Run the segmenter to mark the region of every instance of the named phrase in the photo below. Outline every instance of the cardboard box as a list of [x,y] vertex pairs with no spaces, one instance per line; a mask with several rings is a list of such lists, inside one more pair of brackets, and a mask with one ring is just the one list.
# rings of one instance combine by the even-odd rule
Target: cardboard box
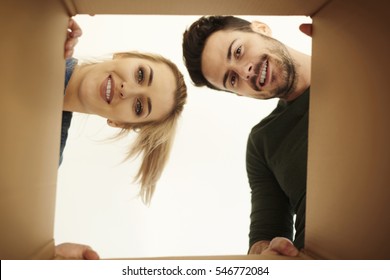
[[[1,71],[1,121],[2,134],[0,148],[0,259],[52,259],[54,252],[53,229],[64,73],[63,46],[68,17],[78,14],[179,14],[184,15],[211,14],[258,15],[306,15],[312,17],[314,30],[313,42],[311,100],[310,107],[307,203],[305,253],[299,259],[311,257],[329,259],[390,259],[390,223],[387,215],[390,211],[389,165],[390,157],[389,94],[387,88],[385,67],[389,64],[387,32],[390,21],[387,15],[384,0],[243,0],[239,1],[217,0],[173,0],[169,1],[151,0],[134,1],[122,0],[97,0],[93,1],[71,0],[7,0],[2,2],[0,14],[2,39],[0,45]],[[234,259],[263,258],[259,256],[209,256],[204,258]]]
[[390,209],[389,199],[390,189],[388,168],[390,164],[390,121],[388,106],[390,100],[385,66],[390,62],[388,52],[390,45],[386,35],[389,24],[389,19],[384,1],[351,1],[339,1],[331,1],[313,16],[314,30],[313,43],[311,100],[310,104],[307,196],[306,235],[305,244],[306,250],[323,258],[340,259],[390,259],[390,242],[388,238],[390,231],[390,221],[387,216]]

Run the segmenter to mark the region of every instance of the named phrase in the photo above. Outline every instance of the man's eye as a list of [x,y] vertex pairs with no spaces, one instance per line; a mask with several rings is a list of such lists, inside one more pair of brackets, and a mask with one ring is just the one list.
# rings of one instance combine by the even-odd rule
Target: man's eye
[[138,99],[136,100],[135,111],[136,115],[138,116],[142,114],[143,108],[142,102]]
[[237,76],[233,74],[230,79],[230,83],[232,87],[234,87],[237,81]]
[[235,57],[238,58],[240,57],[242,49],[241,45],[240,47],[237,48],[235,52]]
[[143,82],[144,78],[144,72],[143,68],[138,68],[136,78],[138,83],[141,84]]

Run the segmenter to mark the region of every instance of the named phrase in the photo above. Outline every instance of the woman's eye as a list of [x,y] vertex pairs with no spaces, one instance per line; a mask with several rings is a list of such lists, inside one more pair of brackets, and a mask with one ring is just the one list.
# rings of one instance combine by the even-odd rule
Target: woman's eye
[[232,87],[234,87],[237,81],[237,76],[233,74],[230,79],[230,83]]
[[240,47],[237,48],[235,52],[235,57],[238,58],[240,57],[242,49],[241,45]]
[[135,111],[136,115],[138,116],[142,114],[143,108],[142,102],[138,99],[136,100]]
[[141,84],[143,82],[144,78],[144,72],[143,68],[138,68],[136,78],[138,83]]

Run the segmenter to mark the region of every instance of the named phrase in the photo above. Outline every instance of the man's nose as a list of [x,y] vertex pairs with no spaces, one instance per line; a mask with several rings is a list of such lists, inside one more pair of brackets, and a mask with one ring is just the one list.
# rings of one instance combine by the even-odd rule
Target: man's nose
[[240,66],[238,70],[237,68],[237,73],[240,77],[241,79],[245,80],[249,80],[250,78],[251,77],[256,74],[254,70],[254,66],[253,63],[248,63],[244,65],[242,65]]
[[236,72],[237,72],[241,79],[245,80],[249,80],[253,75],[255,75],[254,67],[253,63],[248,63],[244,65],[242,65],[238,68]]

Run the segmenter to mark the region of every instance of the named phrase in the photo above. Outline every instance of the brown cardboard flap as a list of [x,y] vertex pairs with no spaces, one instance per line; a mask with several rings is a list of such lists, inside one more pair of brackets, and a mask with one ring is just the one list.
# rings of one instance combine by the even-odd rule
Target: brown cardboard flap
[[266,255],[268,256],[251,254],[249,255],[217,255],[211,256],[213,255],[201,256],[177,256],[161,257],[139,258],[132,258],[120,259],[123,260],[311,260],[312,258],[308,255],[302,252],[296,257],[290,257],[275,255]]
[[323,6],[328,0],[313,0],[309,1],[305,0],[248,0],[244,1],[208,0],[173,0],[169,1],[153,0],[140,0],[136,1],[120,0],[96,0],[92,1],[76,0],[73,1],[65,0],[66,3],[70,2],[69,7],[73,2],[76,9],[76,13],[81,14],[149,14],[172,15],[210,15],[214,14],[223,15],[305,15],[311,15]]
[[38,260],[47,259],[49,255],[50,256],[54,257],[54,251],[55,246],[54,239],[51,239],[50,241],[45,244],[30,256],[28,259],[34,260]]
[[312,81],[310,107],[306,226],[306,250],[327,259],[390,259],[390,221],[388,217],[390,210],[389,168],[390,164],[390,112],[388,107],[390,103],[387,67],[390,61],[388,53],[390,46],[388,38],[389,16],[384,1],[368,1],[341,0],[331,2],[313,18],[314,26],[312,68]]
[[[306,252],[311,256],[330,259],[390,259],[390,223],[387,216],[390,211],[390,171],[390,111],[387,106],[390,102],[387,74],[389,43],[388,36],[389,16],[383,0],[243,0],[239,1],[181,0],[164,1],[158,0],[97,0],[93,1],[75,0],[13,0],[2,3],[0,14],[0,33],[4,35],[0,43],[0,82],[2,86],[1,95],[0,125],[2,132],[0,152],[0,259],[53,258],[53,233],[55,194],[59,151],[59,141],[63,94],[64,72],[63,46],[69,14],[168,14],[191,15],[211,14],[260,15],[313,15],[314,32],[313,41],[312,78],[309,131],[308,181],[306,231]],[[216,259],[229,258],[242,258],[238,256],[217,256]],[[241,256],[248,259],[255,256]]]
[[1,126],[0,167],[0,259],[22,259],[36,257],[49,259],[53,258],[54,250],[41,249],[53,239],[56,182],[59,157],[60,131],[64,81],[64,63],[63,52],[68,16],[64,10],[62,2],[49,0],[34,1],[22,0],[2,2],[1,9],[1,34],[4,34],[0,44],[0,82],[2,86],[0,93],[1,99],[0,122]]

